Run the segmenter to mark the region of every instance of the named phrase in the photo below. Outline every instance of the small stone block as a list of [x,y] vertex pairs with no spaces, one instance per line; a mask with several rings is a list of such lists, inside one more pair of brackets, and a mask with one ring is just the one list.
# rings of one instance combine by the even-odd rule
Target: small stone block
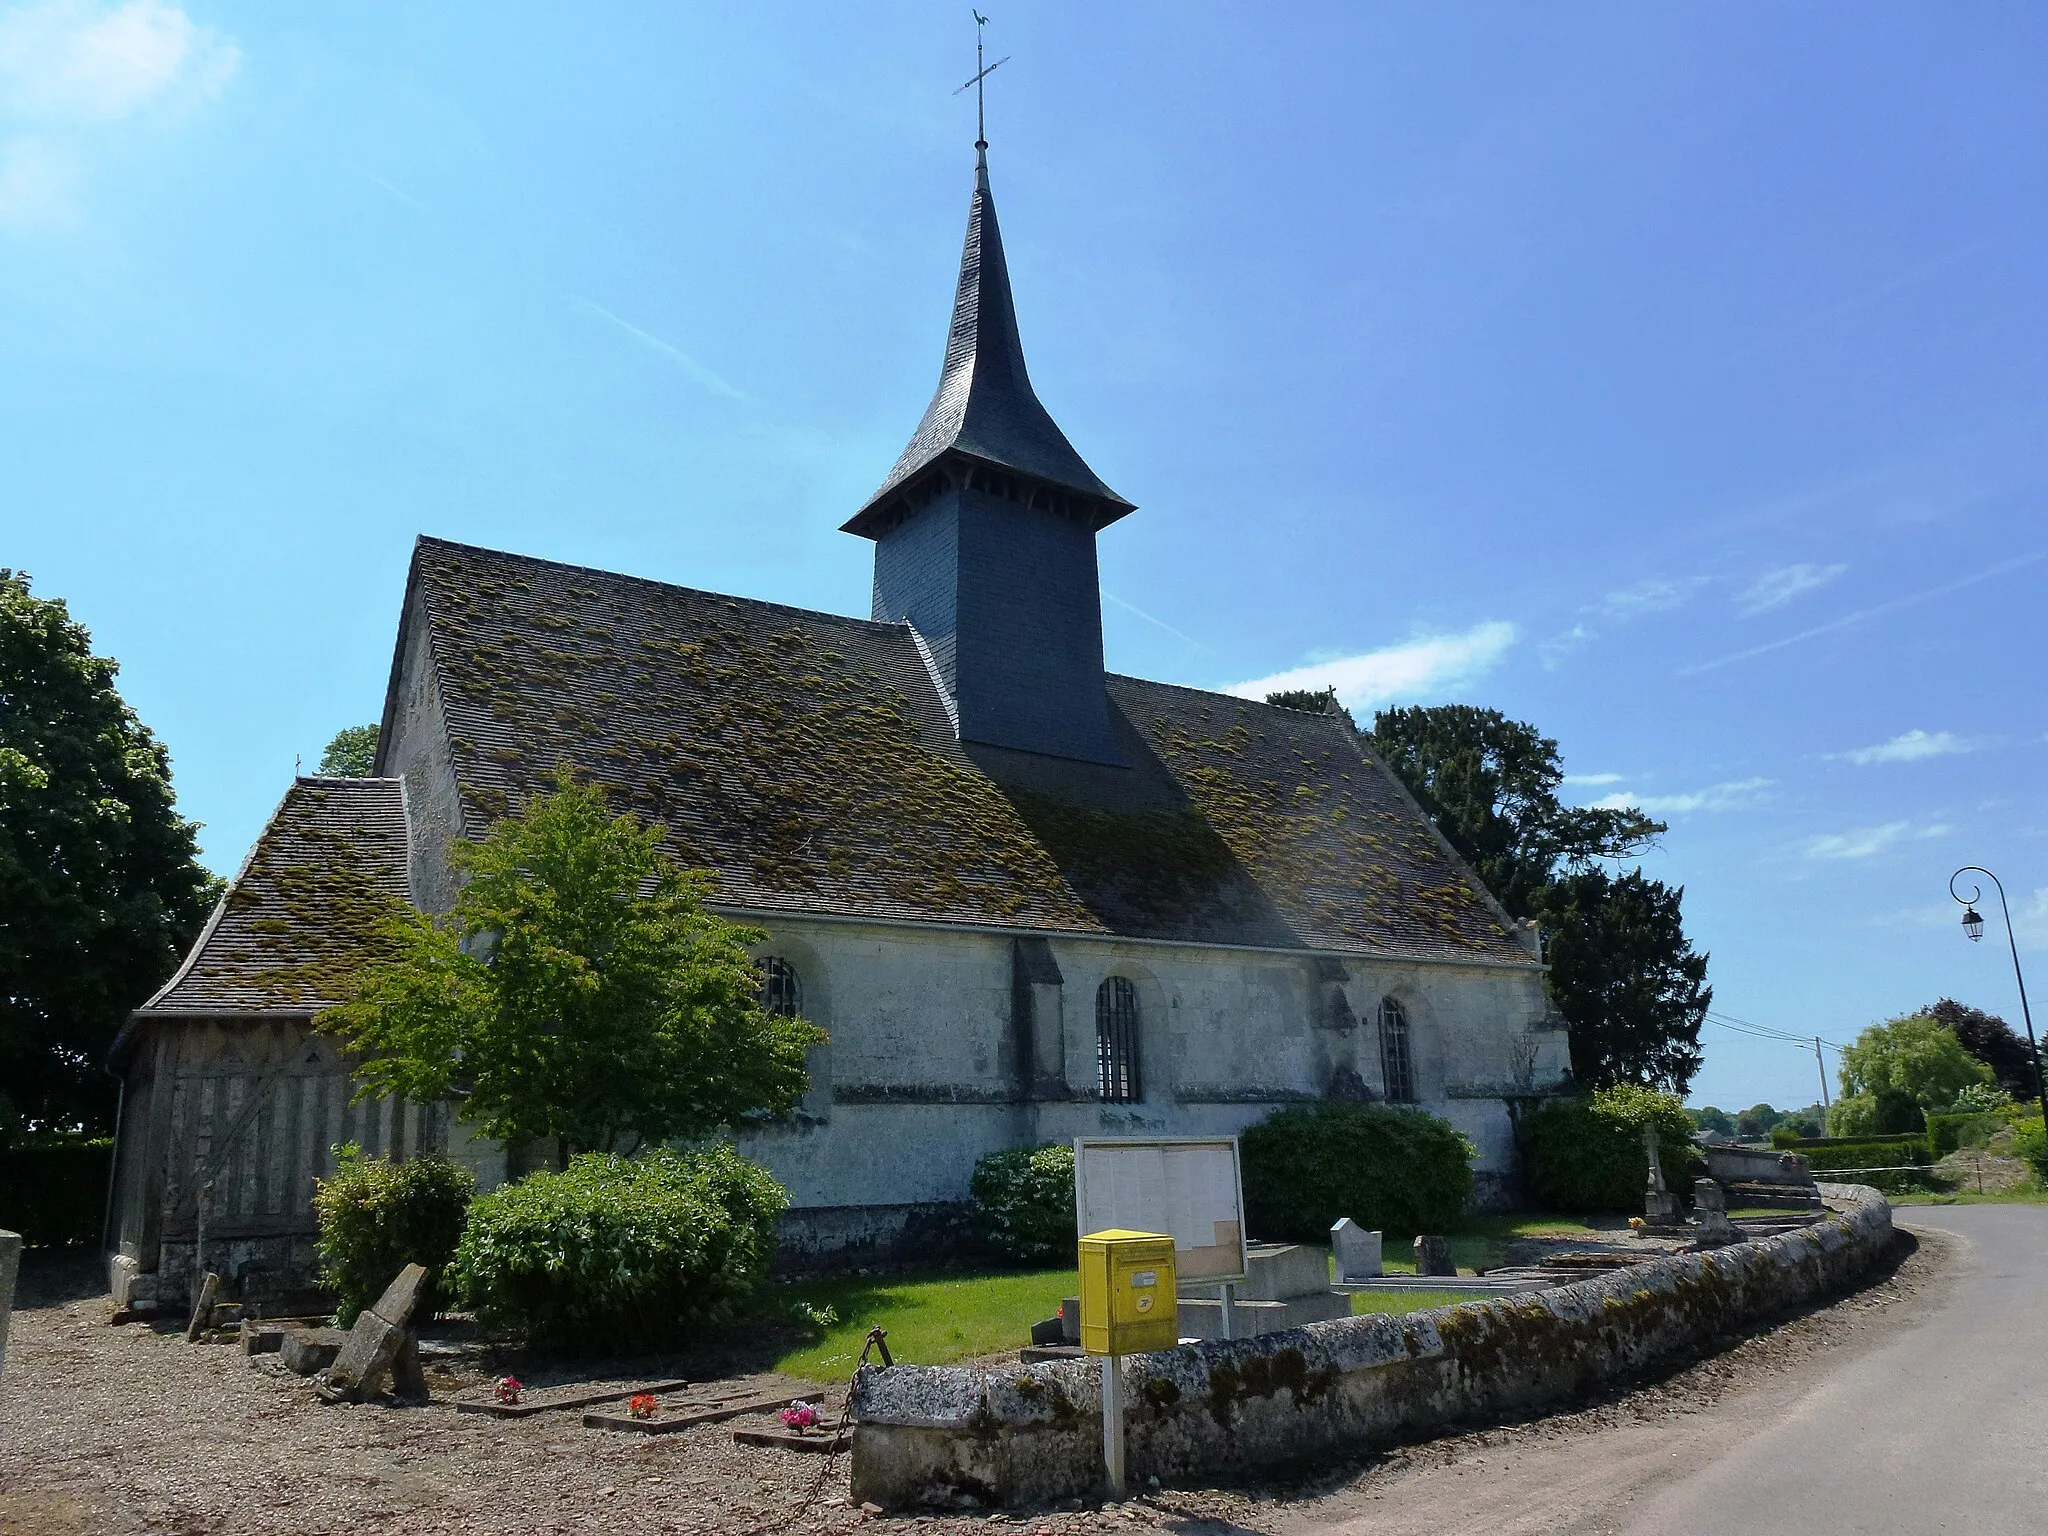
[[240,1324],[239,1337],[242,1353],[246,1356],[280,1352],[285,1329],[279,1324],[264,1324],[246,1319]]
[[1438,1235],[1418,1235],[1414,1241],[1415,1271],[1418,1276],[1455,1276],[1457,1272],[1448,1237]]
[[1060,1314],[1063,1330],[1062,1342],[1069,1345],[1078,1345],[1080,1341],[1081,1309],[1079,1297],[1069,1297],[1062,1300]]
[[283,1332],[279,1348],[281,1359],[287,1368],[302,1376],[310,1376],[333,1365],[348,1337],[344,1331],[326,1327],[313,1328],[287,1328]]
[[1032,1324],[1030,1332],[1031,1343],[1035,1346],[1045,1346],[1064,1343],[1064,1324],[1061,1318],[1055,1317]]
[[420,1360],[416,1336],[408,1329],[392,1364],[393,1396],[416,1402],[428,1402],[431,1396]]

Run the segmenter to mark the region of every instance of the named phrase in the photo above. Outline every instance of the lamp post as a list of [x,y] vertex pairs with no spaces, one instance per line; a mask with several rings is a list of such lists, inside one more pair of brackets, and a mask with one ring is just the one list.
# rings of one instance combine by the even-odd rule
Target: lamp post
[[2044,1128],[2048,1128],[2048,1087],[2044,1087],[2041,1057],[2035,1037],[2007,901],[2002,884],[1994,873],[1981,866],[1964,866],[1952,875],[1950,883],[1951,896],[1966,908],[1961,921],[1966,936],[1973,942],[1981,941],[1985,922],[1974,905],[1981,896],[1981,887],[1973,886],[1967,898],[1956,890],[1957,882],[1964,873],[1978,873],[1992,880],[1999,895],[2020,998],[2030,1054],[2044,1121]]

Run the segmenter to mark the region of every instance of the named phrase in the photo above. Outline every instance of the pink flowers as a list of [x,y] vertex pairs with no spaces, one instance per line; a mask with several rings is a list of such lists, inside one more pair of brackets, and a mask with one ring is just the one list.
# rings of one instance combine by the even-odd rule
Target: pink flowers
[[515,1405],[520,1402],[523,1385],[516,1377],[508,1375],[498,1378],[494,1388],[495,1395],[500,1404]]
[[658,1408],[658,1400],[653,1394],[642,1392],[632,1396],[627,1404],[629,1414],[636,1419],[646,1420],[654,1417]]
[[821,1422],[821,1417],[815,1405],[802,1401],[796,1401],[780,1412],[781,1422],[788,1428],[799,1431],[807,1431],[817,1428]]

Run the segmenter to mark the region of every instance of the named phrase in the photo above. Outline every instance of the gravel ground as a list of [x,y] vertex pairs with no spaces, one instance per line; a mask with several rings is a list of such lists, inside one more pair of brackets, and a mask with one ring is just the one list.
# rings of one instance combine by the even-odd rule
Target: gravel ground
[[[733,1445],[729,1423],[656,1438],[582,1429],[574,1412],[510,1421],[456,1412],[447,1397],[425,1407],[328,1407],[273,1363],[254,1367],[232,1347],[186,1345],[180,1333],[108,1324],[88,1270],[30,1267],[0,1390],[0,1533],[43,1536],[129,1532],[348,1533],[731,1532],[845,1532],[868,1523],[980,1530],[1007,1524],[1030,1536],[1079,1536],[1159,1525],[1190,1536],[1250,1530],[1272,1531],[1377,1511],[1420,1477],[1484,1459],[1502,1445],[1581,1440],[1606,1429],[1707,1411],[1870,1331],[1873,1320],[1917,1288],[1939,1245],[1859,1296],[1748,1340],[1671,1377],[1572,1414],[1432,1442],[1330,1470],[1314,1479],[1213,1491],[1158,1490],[1120,1505],[1001,1515],[966,1514],[885,1521],[848,1503],[845,1461],[816,1456]],[[436,1392],[478,1390],[475,1377],[441,1377]]]

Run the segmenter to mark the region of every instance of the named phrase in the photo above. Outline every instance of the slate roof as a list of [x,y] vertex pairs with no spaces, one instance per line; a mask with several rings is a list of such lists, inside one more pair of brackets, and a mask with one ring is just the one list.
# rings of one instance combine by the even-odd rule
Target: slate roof
[[298,777],[278,806],[184,964],[168,983],[140,1010],[141,1015],[204,1014],[251,1009],[311,1012],[339,1001],[342,985],[374,943],[377,924],[395,905],[409,901],[409,845],[403,784],[395,779]]
[[844,527],[844,531],[870,535],[882,525],[875,515],[920,472],[951,452],[1019,472],[1101,503],[1093,519],[1100,528],[1134,508],[1108,488],[1085,463],[1036,396],[1027,374],[996,212],[988,182],[985,151],[979,149],[975,183],[940,384],[917,429],[880,489]]
[[1409,798],[1339,720],[1132,678],[1109,678],[1113,720],[1135,767],[1120,769],[958,744],[909,627],[801,610],[423,538],[416,551],[400,648],[429,646],[469,836],[544,787],[563,761],[603,782],[615,804],[666,826],[675,858],[715,872],[724,907],[1532,965],[1536,963]]

